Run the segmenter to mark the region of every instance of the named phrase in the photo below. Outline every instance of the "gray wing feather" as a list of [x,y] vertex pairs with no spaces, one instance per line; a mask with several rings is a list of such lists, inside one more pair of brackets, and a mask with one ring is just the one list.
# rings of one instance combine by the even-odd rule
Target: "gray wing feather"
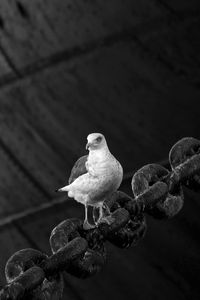
[[82,175],[88,172],[87,171],[85,164],[87,160],[88,156],[89,155],[85,155],[85,156],[80,157],[76,162],[73,167],[71,171],[71,173],[68,181],[70,185],[76,178],[77,178]]

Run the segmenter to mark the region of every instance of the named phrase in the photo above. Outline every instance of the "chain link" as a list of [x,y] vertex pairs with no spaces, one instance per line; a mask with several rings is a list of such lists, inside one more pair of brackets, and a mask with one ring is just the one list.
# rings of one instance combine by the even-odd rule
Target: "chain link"
[[193,138],[183,138],[172,147],[169,154],[169,161],[171,168],[171,172],[159,164],[148,164],[137,171],[133,176],[131,184],[133,193],[133,198],[121,191],[114,193],[111,198],[107,199],[105,203],[110,210],[111,214],[106,217],[112,221],[110,225],[105,222],[100,223],[96,228],[88,230],[83,230],[83,221],[75,218],[65,220],[53,229],[50,238],[50,245],[53,254],[49,257],[45,254],[33,249],[24,249],[17,252],[8,260],[5,269],[7,284],[0,292],[0,300],[7,300],[26,299],[39,300],[58,300],[62,298],[63,285],[62,272],[65,271],[77,277],[84,278],[91,276],[101,270],[106,261],[106,251],[105,242],[108,241],[121,248],[126,248],[136,244],[144,235],[146,231],[146,223],[145,214],[149,214],[155,218],[170,218],[176,215],[181,209],[184,202],[183,185],[194,190],[200,190],[200,141]]

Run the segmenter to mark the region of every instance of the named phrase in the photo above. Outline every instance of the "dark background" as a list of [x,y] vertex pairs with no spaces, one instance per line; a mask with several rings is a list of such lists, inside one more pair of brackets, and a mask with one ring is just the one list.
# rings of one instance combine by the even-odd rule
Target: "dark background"
[[[165,0],[144,0],[140,1],[126,0],[89,0],[85,1],[65,0],[33,0],[14,1],[0,0],[0,218],[0,283],[5,284],[4,267],[8,258],[17,250],[30,247],[42,250],[50,254],[49,240],[51,229],[67,217],[83,216],[83,209],[74,202],[59,203],[65,196],[55,195],[54,190],[66,182],[75,160],[85,153],[86,136],[92,132],[101,132],[105,135],[111,151],[122,164],[125,173],[136,170],[146,164],[167,159],[170,148],[177,140],[185,136],[200,138],[200,8],[197,1]],[[148,230],[145,237],[136,247],[124,251],[108,244],[109,255],[108,262],[101,273],[90,279],[82,280],[66,275],[63,299],[78,300],[123,299],[148,300],[199,299],[198,287],[199,283],[200,259],[199,255],[200,209],[199,194],[185,189],[185,204],[183,209],[173,220],[159,221],[148,217]],[[123,184],[123,190],[130,190],[130,181]]]

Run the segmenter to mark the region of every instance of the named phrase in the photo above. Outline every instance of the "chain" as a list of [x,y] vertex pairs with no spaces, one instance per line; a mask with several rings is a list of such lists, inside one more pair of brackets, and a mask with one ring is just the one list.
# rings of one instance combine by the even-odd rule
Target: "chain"
[[32,299],[35,300],[58,300],[62,298],[63,284],[62,272],[65,271],[80,278],[86,278],[100,271],[106,262],[106,249],[105,242],[108,241],[121,248],[126,248],[136,244],[144,235],[146,231],[146,221],[145,214],[148,214],[158,219],[165,218],[170,218],[176,215],[183,206],[184,200],[183,185],[196,191],[200,190],[200,141],[193,138],[183,138],[172,147],[169,153],[169,162],[171,167],[170,171],[164,167],[158,164],[150,164],[146,165],[140,169],[133,175],[131,184],[133,193],[132,197],[121,191],[117,191],[110,198],[105,201],[105,205],[109,208],[110,212],[106,217],[110,223],[103,222],[93,229],[87,230],[83,230],[83,221],[75,218],[65,220],[53,229],[50,238],[50,245],[53,254],[49,257],[45,254],[33,249],[24,249],[17,252],[8,260],[5,269],[7,284],[0,292],[0,300]]

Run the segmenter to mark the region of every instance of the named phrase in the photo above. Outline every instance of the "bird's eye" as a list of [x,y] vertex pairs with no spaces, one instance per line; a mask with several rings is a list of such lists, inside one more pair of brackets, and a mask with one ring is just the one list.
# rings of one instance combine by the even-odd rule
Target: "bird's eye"
[[96,140],[99,144],[101,142],[102,138],[101,136],[100,136],[96,138]]

